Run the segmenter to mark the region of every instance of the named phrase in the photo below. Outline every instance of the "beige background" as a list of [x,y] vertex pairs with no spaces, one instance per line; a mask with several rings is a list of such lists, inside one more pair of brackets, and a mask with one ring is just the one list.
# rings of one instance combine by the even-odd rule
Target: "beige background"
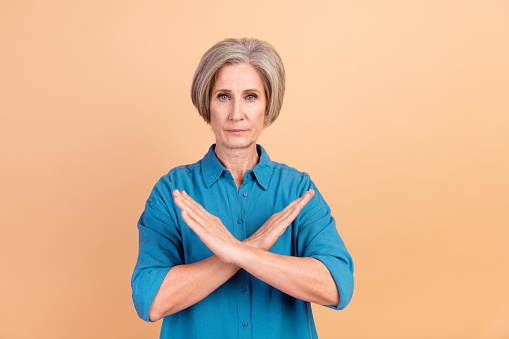
[[353,301],[343,312],[314,307],[320,338],[509,338],[509,1],[203,1],[0,1],[0,305],[0,338],[157,338],[160,326],[138,320],[131,301],[130,279],[137,255],[137,220],[152,187],[171,167],[200,160],[214,139],[210,129],[198,116],[188,96],[192,75],[203,52],[224,37],[254,36],[271,42],[280,52],[287,70],[287,93],[280,119],[263,133],[260,141],[274,160],[288,164],[310,174],[333,209],[340,232],[354,258],[356,285]]

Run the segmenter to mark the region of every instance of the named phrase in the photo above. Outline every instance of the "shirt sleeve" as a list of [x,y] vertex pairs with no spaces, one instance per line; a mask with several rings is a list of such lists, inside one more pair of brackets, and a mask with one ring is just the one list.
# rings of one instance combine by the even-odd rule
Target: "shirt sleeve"
[[182,238],[179,230],[175,223],[174,223],[167,205],[164,200],[164,190],[161,189],[161,180],[154,188],[146,204],[145,209],[138,222],[139,238],[139,252],[137,262],[133,274],[131,282],[133,302],[139,317],[146,321],[149,321],[149,310],[163,280],[168,272],[172,267],[183,263],[182,246]]
[[312,181],[307,174],[304,174],[300,189],[299,196],[302,196],[305,192],[311,188],[315,190],[315,195],[302,210],[296,220],[298,231],[297,247],[299,256],[306,257],[312,257],[322,262],[327,268],[331,274],[337,286],[340,298],[338,305],[328,307],[339,310],[345,308],[349,303],[353,295],[354,283],[353,271],[354,271],[352,258],[347,249],[336,228],[336,223],[329,207]]

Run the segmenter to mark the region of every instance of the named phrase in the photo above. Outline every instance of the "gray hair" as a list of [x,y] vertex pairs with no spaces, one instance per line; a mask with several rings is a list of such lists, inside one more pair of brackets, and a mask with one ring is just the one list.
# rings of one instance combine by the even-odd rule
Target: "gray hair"
[[269,43],[253,38],[245,38],[237,39],[229,38],[215,44],[202,57],[194,75],[191,90],[191,98],[200,115],[210,125],[210,97],[217,73],[225,65],[246,63],[256,68],[263,82],[267,103],[264,126],[267,127],[275,121],[279,114],[282,106],[285,87],[285,70],[281,59],[278,53]]

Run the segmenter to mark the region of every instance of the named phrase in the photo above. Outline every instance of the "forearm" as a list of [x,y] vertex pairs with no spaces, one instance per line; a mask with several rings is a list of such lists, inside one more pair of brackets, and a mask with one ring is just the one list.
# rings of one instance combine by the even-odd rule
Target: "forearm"
[[186,223],[200,238],[207,247],[217,255],[194,264],[176,266],[169,271],[162,284],[151,307],[149,318],[154,320],[179,311],[196,303],[204,298],[235,274],[240,267],[279,290],[296,298],[324,305],[337,305],[339,301],[339,294],[333,278],[323,263],[313,258],[304,258],[278,255],[267,252],[313,196],[315,191],[310,190],[304,195],[290,203],[286,208],[270,217],[252,236],[241,243],[225,228],[220,219],[210,214],[186,193],[175,190],[173,194],[175,203],[182,211],[182,218]]
[[178,265],[170,269],[162,283],[149,311],[149,317],[151,321],[156,321],[166,316],[180,311],[198,302],[203,299],[234,275],[239,269],[236,265],[225,263],[214,255],[201,261],[190,264]]
[[327,306],[336,306],[339,302],[340,297],[335,282],[326,266],[320,261],[316,259],[307,257],[298,257],[279,255],[256,248],[248,246],[243,244],[240,248],[234,263],[259,279],[287,294],[299,299]]

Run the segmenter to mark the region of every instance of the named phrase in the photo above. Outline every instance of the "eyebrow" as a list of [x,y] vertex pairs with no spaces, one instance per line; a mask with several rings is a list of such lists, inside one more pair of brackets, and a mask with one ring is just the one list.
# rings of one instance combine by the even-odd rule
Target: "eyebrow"
[[[232,93],[232,91],[228,89],[219,89],[215,91],[214,92],[214,93],[223,92],[228,93]],[[262,93],[259,90],[255,89],[247,89],[243,91],[243,93],[250,92],[256,92],[260,94]]]

